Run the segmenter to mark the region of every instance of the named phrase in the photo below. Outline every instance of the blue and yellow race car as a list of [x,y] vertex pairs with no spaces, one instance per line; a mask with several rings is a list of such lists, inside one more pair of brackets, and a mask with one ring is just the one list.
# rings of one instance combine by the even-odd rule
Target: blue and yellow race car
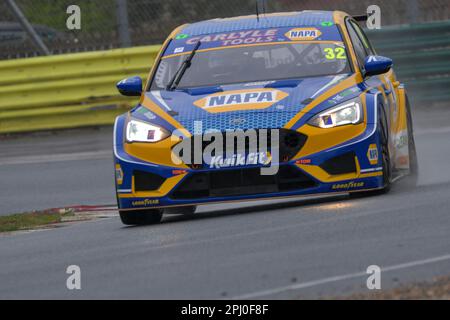
[[114,148],[117,198],[122,222],[128,225],[159,223],[164,212],[193,213],[197,205],[222,202],[283,198],[323,194],[370,194],[388,191],[391,183],[404,176],[417,177],[418,168],[410,108],[404,85],[398,81],[392,68],[393,60],[378,55],[356,20],[344,12],[304,11],[210,20],[181,26],[172,32],[164,44],[145,84],[137,76],[118,82],[118,91],[127,96],[140,96],[140,103],[129,112],[116,118],[114,133]]

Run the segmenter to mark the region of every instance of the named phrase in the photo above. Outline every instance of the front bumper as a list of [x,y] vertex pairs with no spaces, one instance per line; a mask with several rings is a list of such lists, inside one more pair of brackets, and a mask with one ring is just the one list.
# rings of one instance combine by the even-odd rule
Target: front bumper
[[[380,159],[374,160],[374,154],[369,150],[380,150],[378,134],[373,125],[368,125],[362,134],[339,145],[281,164],[277,174],[273,176],[262,176],[258,174],[261,167],[256,166],[199,170],[161,165],[143,161],[128,154],[121,143],[115,143],[115,155],[117,196],[120,211],[195,205],[212,203],[244,201],[326,194],[338,194],[379,189],[383,187],[382,167]],[[121,130],[120,120],[116,125],[116,131]]]

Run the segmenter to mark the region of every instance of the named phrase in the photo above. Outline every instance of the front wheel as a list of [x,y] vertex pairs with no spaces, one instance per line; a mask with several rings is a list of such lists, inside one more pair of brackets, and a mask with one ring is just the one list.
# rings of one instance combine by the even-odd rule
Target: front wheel
[[383,185],[382,189],[370,191],[355,192],[350,194],[350,198],[360,198],[380,195],[385,194],[389,192],[391,188],[392,174],[392,168],[389,147],[389,133],[387,125],[387,118],[383,108],[381,108],[381,115],[378,121],[379,134],[380,138],[381,152],[380,156],[382,160],[383,175]]
[[163,214],[163,211],[159,209],[152,209],[148,210],[128,211],[127,212],[123,211],[119,212],[122,223],[126,225],[133,225],[137,226],[142,225],[148,225],[157,224],[161,222]]

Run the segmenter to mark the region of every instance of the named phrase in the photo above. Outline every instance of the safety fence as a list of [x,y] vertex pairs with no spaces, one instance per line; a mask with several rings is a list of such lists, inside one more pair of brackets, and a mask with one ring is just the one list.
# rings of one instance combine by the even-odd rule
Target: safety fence
[[[116,116],[128,110],[136,103],[136,98],[121,97],[114,86],[121,79],[131,75],[138,75],[144,78],[153,64],[160,46],[141,47],[46,57],[0,61],[0,133],[7,133],[103,125],[111,125]],[[373,41],[380,54],[385,55],[394,59],[395,67],[401,81],[406,83],[415,107],[437,103],[450,99],[450,21],[408,26],[389,27],[369,32],[369,36]]]
[[[0,5],[0,60],[35,56],[41,54],[24,31],[17,18],[7,4],[8,1],[14,1],[32,25],[52,54],[57,54],[111,49],[121,47],[141,46],[161,43],[171,30],[181,24],[220,17],[227,17],[254,14],[256,1],[264,2],[264,9],[268,12],[299,11],[306,10],[340,10],[355,15],[365,13],[370,5],[378,5],[381,10],[381,23],[383,27],[408,23],[421,23],[450,19],[450,0],[444,0],[246,0],[90,0],[1,0]],[[80,29],[70,30],[66,24],[68,17],[67,8],[72,5],[77,5],[80,9]]]

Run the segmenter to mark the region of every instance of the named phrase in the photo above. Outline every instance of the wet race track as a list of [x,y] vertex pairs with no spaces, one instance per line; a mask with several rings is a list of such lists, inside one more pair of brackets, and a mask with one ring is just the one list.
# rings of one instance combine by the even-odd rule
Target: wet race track
[[[263,202],[227,205],[213,205],[201,207],[193,218],[166,216],[161,225],[142,227],[124,227],[117,216],[89,222],[83,222],[52,230],[0,236],[0,298],[131,298],[144,299],[247,298],[252,299],[311,298],[345,296],[357,292],[366,293],[367,267],[375,264],[382,268],[382,290],[450,274],[450,173],[447,166],[450,153],[450,113],[447,109],[415,112],[416,136],[420,168],[419,186],[412,190],[401,182],[387,195],[369,198],[350,199],[346,197]],[[91,205],[114,204],[111,129],[72,131],[57,134],[20,137],[2,141],[0,211],[2,215],[40,209],[84,204]],[[69,291],[66,287],[66,268],[70,265],[79,265],[82,273],[82,291]]]

